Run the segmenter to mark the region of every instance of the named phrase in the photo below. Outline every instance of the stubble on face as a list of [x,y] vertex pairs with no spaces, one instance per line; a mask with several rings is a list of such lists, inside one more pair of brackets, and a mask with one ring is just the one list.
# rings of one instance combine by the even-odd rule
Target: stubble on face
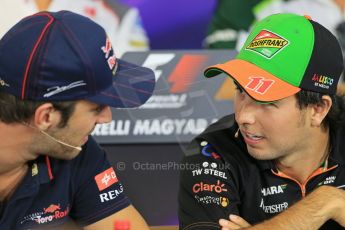
[[[53,158],[65,160],[70,160],[76,157],[80,152],[80,151],[76,149],[62,144],[56,141],[44,134],[40,132],[38,132],[32,143],[30,148],[30,152],[31,152],[38,156],[39,155],[46,155]],[[57,140],[64,142],[68,144],[74,144],[69,142],[69,138],[68,138],[63,134],[68,132],[64,131],[65,128],[56,128],[53,130],[46,131],[46,133]]]

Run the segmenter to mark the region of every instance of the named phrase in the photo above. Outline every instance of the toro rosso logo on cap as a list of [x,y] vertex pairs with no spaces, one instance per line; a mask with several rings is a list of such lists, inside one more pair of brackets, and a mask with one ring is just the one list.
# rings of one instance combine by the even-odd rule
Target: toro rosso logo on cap
[[[107,60],[108,65],[111,71],[112,69],[113,73],[114,76],[117,68],[117,65],[116,57],[113,51],[111,43],[109,38],[107,37],[105,46],[102,46],[101,49],[105,55],[105,59]],[[111,54],[112,51],[112,56]],[[116,68],[114,68],[115,66]]]
[[263,56],[270,59],[271,58],[285,47],[287,46],[289,42],[285,39],[278,35],[266,30],[262,30],[248,45],[248,46],[244,49],[253,51]]

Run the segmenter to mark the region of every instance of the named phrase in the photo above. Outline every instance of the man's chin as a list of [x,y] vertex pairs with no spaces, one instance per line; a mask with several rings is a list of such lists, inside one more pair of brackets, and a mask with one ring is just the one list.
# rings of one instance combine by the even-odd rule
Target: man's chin
[[72,160],[77,157],[80,153],[82,151],[80,151],[76,149],[71,151],[71,150],[62,155],[60,154],[56,154],[49,156],[54,158],[56,159],[63,160]]
[[258,160],[272,160],[275,158],[271,155],[273,154],[267,154],[267,152],[265,153],[261,151],[253,150],[252,151],[248,150],[249,155],[254,158]]

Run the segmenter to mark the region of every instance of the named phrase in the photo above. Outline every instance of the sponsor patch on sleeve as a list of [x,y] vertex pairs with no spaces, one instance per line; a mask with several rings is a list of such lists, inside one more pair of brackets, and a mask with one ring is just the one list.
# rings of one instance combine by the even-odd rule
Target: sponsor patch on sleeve
[[115,173],[114,169],[111,166],[110,168],[102,172],[95,176],[95,178],[94,178],[98,187],[99,191],[101,191],[105,189],[118,182],[118,180]]

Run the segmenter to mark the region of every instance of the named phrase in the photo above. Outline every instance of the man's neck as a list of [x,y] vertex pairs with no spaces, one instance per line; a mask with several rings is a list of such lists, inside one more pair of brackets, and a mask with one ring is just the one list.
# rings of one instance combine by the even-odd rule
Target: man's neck
[[329,134],[328,129],[327,131],[321,132],[314,137],[310,139],[313,143],[307,148],[298,153],[277,160],[276,163],[277,168],[286,175],[293,178],[298,181],[302,184],[306,182],[311,175],[328,159],[329,154],[331,150]]
[[13,194],[18,186],[25,176],[29,168],[27,164],[26,164],[21,167],[19,167],[0,175],[0,201],[5,201],[9,199]]
[[0,147],[1,151],[0,158],[0,200],[6,199],[13,193],[20,182],[24,177],[28,169],[28,165],[27,162],[36,158],[37,158],[37,155],[31,154],[28,149],[30,148],[29,146],[32,141],[31,139],[33,135],[32,130],[23,125],[19,124],[7,124],[0,122]]

